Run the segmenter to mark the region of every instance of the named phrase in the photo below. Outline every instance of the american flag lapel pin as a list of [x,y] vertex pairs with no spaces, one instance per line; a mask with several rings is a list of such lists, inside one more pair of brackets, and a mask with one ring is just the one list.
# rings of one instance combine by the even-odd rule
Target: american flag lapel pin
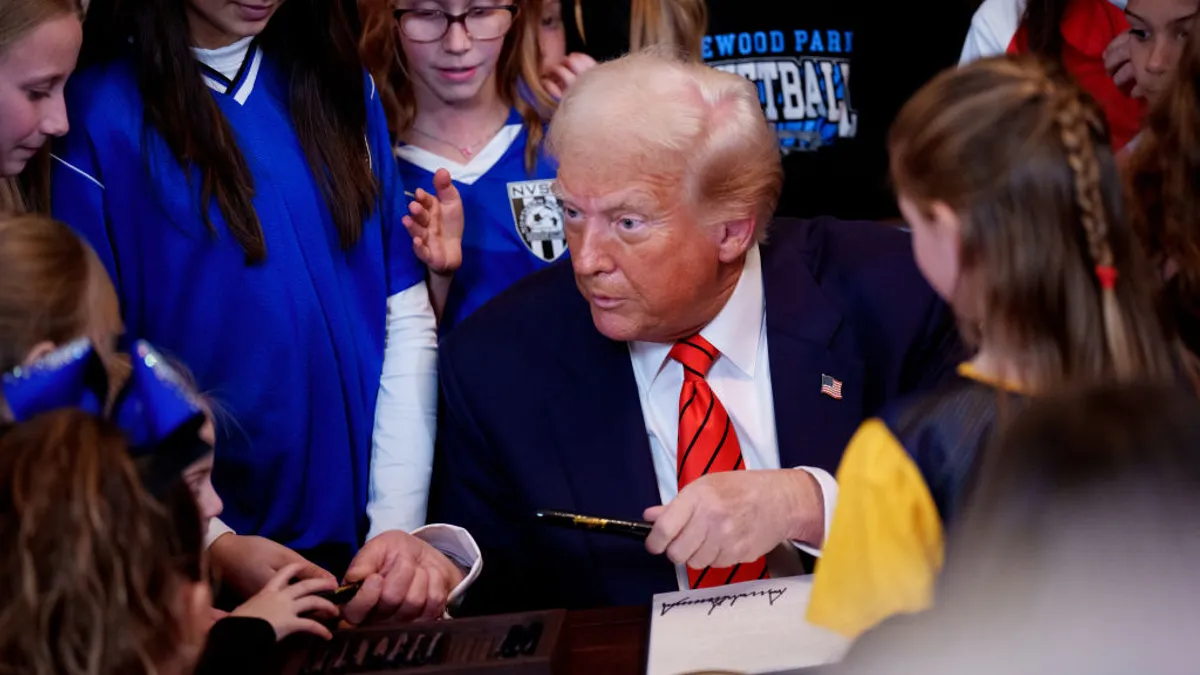
[[821,387],[820,392],[825,395],[836,400],[840,400],[843,398],[842,391],[842,382],[828,375],[822,374],[821,379]]

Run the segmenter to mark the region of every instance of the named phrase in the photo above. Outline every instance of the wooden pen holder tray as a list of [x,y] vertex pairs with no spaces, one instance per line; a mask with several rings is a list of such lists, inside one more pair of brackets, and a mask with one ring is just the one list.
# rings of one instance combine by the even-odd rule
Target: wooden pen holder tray
[[330,642],[307,639],[284,645],[280,675],[384,675],[392,673],[478,675],[553,675],[565,641],[563,634],[565,611],[555,610],[420,623],[366,626],[336,632]]

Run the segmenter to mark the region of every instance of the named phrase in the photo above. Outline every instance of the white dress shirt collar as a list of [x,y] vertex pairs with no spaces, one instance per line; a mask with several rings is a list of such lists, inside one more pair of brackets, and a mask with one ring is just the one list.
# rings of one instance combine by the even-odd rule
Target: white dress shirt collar
[[[754,378],[763,327],[764,295],[759,248],[755,245],[748,250],[738,282],[728,301],[715,318],[700,331],[701,335],[746,376]],[[633,364],[644,382],[652,382],[668,361],[672,343],[634,342],[629,343]]]

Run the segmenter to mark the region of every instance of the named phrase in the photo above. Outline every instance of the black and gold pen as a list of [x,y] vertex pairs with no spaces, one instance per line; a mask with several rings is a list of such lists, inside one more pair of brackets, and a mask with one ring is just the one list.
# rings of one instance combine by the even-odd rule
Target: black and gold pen
[[585,530],[634,538],[644,540],[650,533],[653,526],[649,523],[597,517],[554,511],[537,511],[536,516],[539,521],[554,526]]
[[322,597],[330,601],[336,605],[344,605],[354,598],[363,583],[360,581],[356,582],[345,583],[335,590],[315,593],[318,597]]

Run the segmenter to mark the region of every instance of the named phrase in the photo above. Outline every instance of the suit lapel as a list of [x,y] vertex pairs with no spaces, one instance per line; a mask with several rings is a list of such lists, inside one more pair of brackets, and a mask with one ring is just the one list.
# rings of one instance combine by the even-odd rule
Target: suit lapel
[[642,509],[660,502],[646,428],[627,345],[609,340],[598,333],[587,316],[587,324],[576,331],[570,350],[564,350],[563,366],[570,376],[562,380],[554,399],[564,414],[555,415],[557,446],[580,511],[593,515],[641,520]]
[[[842,312],[816,281],[822,242],[811,233],[809,222],[793,222],[785,225],[810,231],[783,234],[763,249],[763,275],[769,356],[778,446],[782,467],[813,466],[835,472],[847,441],[863,419],[864,365],[853,348],[852,338],[842,329]],[[822,375],[841,381],[841,400],[822,393]]]
[[[559,365],[566,377],[555,378],[557,390],[552,391],[554,442],[574,503],[541,507],[573,510],[581,514],[640,521],[644,510],[661,502],[643,413],[627,345],[607,339],[595,329],[589,312],[581,297],[579,311],[563,317],[565,345],[571,346],[561,352]],[[674,570],[665,558],[650,556],[641,541],[580,532],[567,534],[571,545],[585,547],[594,566],[592,577],[605,598],[643,598],[660,591],[673,590]]]

